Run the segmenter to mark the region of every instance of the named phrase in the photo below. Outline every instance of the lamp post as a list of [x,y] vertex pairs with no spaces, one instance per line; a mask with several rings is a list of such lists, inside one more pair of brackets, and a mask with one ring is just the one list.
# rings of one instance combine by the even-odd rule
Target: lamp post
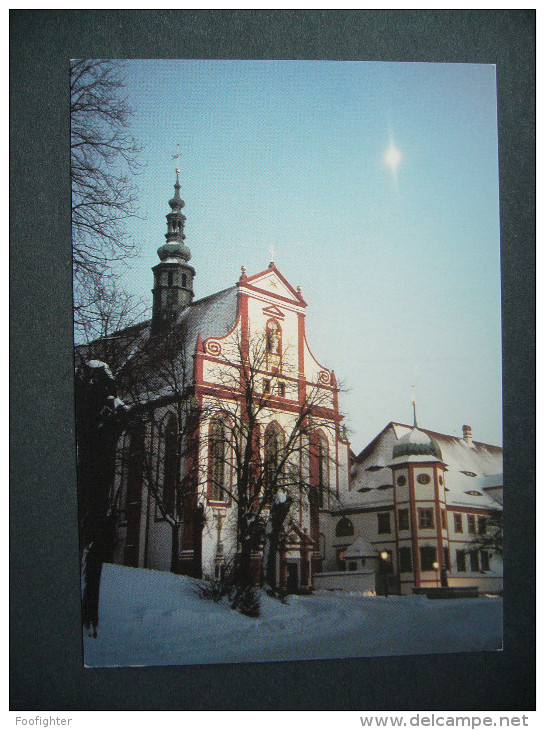
[[384,550],[380,552],[381,561],[381,565],[382,571],[384,578],[385,597],[388,597],[389,593],[388,592],[388,579],[387,564],[390,557],[388,552]]
[[439,587],[439,564],[436,560],[434,563],[433,561],[433,567],[436,572],[436,587]]

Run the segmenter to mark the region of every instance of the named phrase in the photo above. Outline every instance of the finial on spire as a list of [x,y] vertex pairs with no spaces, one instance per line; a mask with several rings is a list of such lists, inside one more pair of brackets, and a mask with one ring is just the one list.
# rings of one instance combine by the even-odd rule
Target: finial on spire
[[272,267],[274,264],[274,247],[272,244],[270,247],[270,260],[269,267]]
[[413,412],[414,428],[417,428],[416,407],[416,386],[412,384],[412,398]]
[[175,170],[177,175],[178,176],[180,172],[180,162],[181,158],[180,145],[178,142],[177,147],[177,154],[173,155],[172,159],[178,160],[177,161]]

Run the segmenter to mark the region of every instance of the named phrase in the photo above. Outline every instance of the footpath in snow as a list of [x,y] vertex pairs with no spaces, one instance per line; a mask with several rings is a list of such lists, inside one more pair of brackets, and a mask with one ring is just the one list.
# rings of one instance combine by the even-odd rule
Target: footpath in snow
[[199,599],[191,579],[169,573],[129,568],[106,564],[102,576],[98,634],[96,639],[84,637],[84,660],[87,667],[170,665],[274,661],[498,650],[502,645],[502,600],[498,598],[482,598],[447,600],[430,600],[421,596],[403,596],[375,597],[356,594],[316,594],[309,596],[289,596],[287,605],[263,595],[260,618],[249,618],[224,605]]

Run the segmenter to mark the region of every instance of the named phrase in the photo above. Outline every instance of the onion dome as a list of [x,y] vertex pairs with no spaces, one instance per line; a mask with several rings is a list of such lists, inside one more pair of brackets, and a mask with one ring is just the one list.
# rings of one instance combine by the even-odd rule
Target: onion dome
[[182,209],[185,205],[185,202],[181,198],[179,192],[181,188],[179,181],[179,174],[177,170],[176,182],[174,186],[175,190],[175,193],[173,198],[169,200],[169,204],[172,210]]
[[394,446],[392,456],[397,464],[405,460],[412,461],[442,461],[442,454],[438,443],[416,427],[413,427],[410,432],[401,437]]
[[158,248],[157,253],[161,261],[165,262],[170,260],[174,263],[180,263],[180,259],[187,261],[191,260],[191,253],[189,248],[181,242],[169,241]]

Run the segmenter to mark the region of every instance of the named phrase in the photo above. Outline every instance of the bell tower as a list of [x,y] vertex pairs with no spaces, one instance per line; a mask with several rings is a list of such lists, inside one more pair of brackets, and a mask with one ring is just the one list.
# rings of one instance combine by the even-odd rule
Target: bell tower
[[175,194],[169,202],[171,210],[166,216],[167,224],[166,243],[159,247],[157,251],[160,261],[152,270],[154,275],[152,326],[152,334],[156,334],[174,323],[179,312],[192,302],[194,294],[193,289],[194,268],[188,264],[191,257],[190,249],[185,245],[184,225],[187,218],[181,213],[185,204],[180,195],[179,168],[176,168],[176,181],[174,185]]

